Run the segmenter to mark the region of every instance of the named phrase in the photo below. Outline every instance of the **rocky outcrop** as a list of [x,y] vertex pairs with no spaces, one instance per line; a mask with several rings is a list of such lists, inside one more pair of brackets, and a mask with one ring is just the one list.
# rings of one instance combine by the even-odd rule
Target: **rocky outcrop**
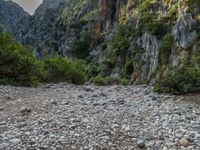
[[153,74],[155,74],[157,70],[159,63],[159,52],[158,41],[156,37],[148,34],[149,33],[145,33],[142,37],[141,39],[142,41],[141,46],[144,50],[144,51],[143,55],[141,59],[142,59],[143,63],[141,70],[141,81],[150,80],[151,80]]
[[[76,57],[76,49],[78,46],[78,51],[85,50],[84,43],[86,35],[89,36],[91,41],[87,42],[88,59],[90,64],[97,64],[98,70],[107,70],[106,75],[110,75],[119,78],[124,77],[128,67],[128,78],[126,74],[125,77],[133,83],[153,83],[162,69],[164,72],[170,68],[183,66],[189,64],[196,66],[194,59],[195,53],[199,51],[200,44],[198,44],[200,30],[199,9],[199,4],[196,0],[192,5],[190,2],[173,0],[169,1],[164,0],[160,1],[142,0],[138,1],[124,0],[74,0],[73,2],[70,0],[44,0],[43,4],[35,12],[34,16],[23,19],[17,24],[14,33],[17,39],[23,43],[32,45],[40,58],[45,54],[54,55],[59,55],[72,58]],[[112,49],[112,44],[115,39],[116,33],[121,25],[125,26],[124,39],[129,40],[125,51],[117,48]],[[171,43],[167,43],[164,38],[166,34],[172,36],[173,40]],[[163,50],[159,47],[161,43],[172,44],[167,46],[167,50]],[[162,64],[162,58],[166,55],[165,62],[168,64]],[[125,42],[118,39],[119,44]],[[118,51],[123,51],[123,54],[119,54]]]
[[183,14],[177,21],[177,22],[172,31],[172,35],[174,36],[175,42],[177,42],[177,46],[182,48],[185,49],[186,49],[195,44],[196,43],[194,43],[197,38],[197,22],[193,17],[191,13],[185,13],[187,14]]

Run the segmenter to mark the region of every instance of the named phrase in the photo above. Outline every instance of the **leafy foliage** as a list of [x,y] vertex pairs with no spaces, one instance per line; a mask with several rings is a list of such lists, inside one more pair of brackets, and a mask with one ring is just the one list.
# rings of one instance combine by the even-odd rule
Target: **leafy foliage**
[[83,84],[86,80],[87,79],[85,67],[85,62],[81,61],[82,60],[77,60],[74,62],[70,61],[65,58],[48,58],[44,60],[45,66],[44,72],[45,70],[46,74],[46,82],[56,82],[54,83],[63,82],[68,82],[78,84]]
[[15,42],[11,36],[7,33],[2,32],[1,34],[0,32],[0,74],[1,82],[3,83],[7,82],[9,83],[20,84],[28,86],[32,85],[36,85],[40,82],[40,78],[42,73],[41,71],[42,69],[39,61],[37,61],[36,57],[33,55],[32,50],[30,47],[25,47]]
[[129,44],[127,37],[125,36],[126,34],[126,26],[122,25],[121,24],[118,28],[117,32],[115,33],[114,38],[111,44],[111,52],[113,56],[113,57],[117,57],[117,56],[126,54],[127,50],[128,50]]
[[85,82],[87,78],[85,62],[81,60],[77,60],[73,62],[68,60],[65,58],[47,58],[43,60],[38,60],[34,55],[31,47],[22,46],[21,44],[16,43],[14,39],[7,33],[1,32],[0,35],[0,82],[3,84],[8,84],[21,85],[28,86],[37,85],[42,82],[68,82],[77,84],[81,84]]
[[193,11],[194,9],[199,7],[200,3],[200,1],[198,0],[186,0],[186,3],[189,7],[189,11]]
[[90,35],[88,33],[84,35],[82,39],[77,39],[74,44],[73,48],[73,52],[74,52],[76,58],[81,59],[86,59],[89,55],[90,45],[92,40]]
[[142,32],[142,30],[146,30],[152,34],[153,35],[155,35],[159,37],[159,38],[165,35],[167,31],[168,28],[166,24],[165,25],[165,21],[161,18],[158,18],[158,14],[150,12],[144,12],[140,14],[142,15],[141,16],[139,24],[138,32]]
[[93,83],[99,86],[103,86],[116,84],[120,84],[120,79],[111,77],[104,77],[98,76],[92,79]]
[[142,12],[149,11],[152,6],[153,6],[154,2],[153,0],[145,0],[139,5],[138,9],[137,7],[138,12]]
[[154,86],[154,90],[155,92],[164,93],[180,94],[184,94],[190,92],[196,92],[200,90],[200,72],[199,70],[192,67],[184,67],[180,69],[177,69],[173,74],[169,74],[166,76],[161,80],[157,81]]
[[173,36],[172,38],[171,34],[166,34],[161,40],[159,45],[160,55],[160,59],[161,65],[165,65],[168,64],[169,58],[171,53],[172,45],[174,41]]

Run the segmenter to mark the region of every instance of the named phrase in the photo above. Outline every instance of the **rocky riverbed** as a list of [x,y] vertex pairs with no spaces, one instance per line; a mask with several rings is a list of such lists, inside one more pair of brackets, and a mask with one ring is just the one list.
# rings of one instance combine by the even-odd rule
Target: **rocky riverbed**
[[78,150],[138,150],[142,149],[153,150],[200,150],[200,95],[176,96],[164,95],[160,95],[152,92],[152,88],[147,86],[109,86],[105,87],[89,86],[81,86],[62,84],[56,85],[52,84],[43,86],[36,88],[28,88],[5,86],[0,86],[0,150]]

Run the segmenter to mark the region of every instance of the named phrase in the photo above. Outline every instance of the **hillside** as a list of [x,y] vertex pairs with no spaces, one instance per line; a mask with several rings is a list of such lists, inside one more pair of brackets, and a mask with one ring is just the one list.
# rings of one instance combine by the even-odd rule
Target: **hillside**
[[8,30],[12,33],[15,31],[16,27],[17,24],[22,20],[30,16],[29,15],[29,14],[25,12],[22,8],[15,3],[11,1],[8,1],[0,0],[0,23],[2,23],[7,29]]
[[0,0],[0,150],[200,150],[200,36],[200,0],[44,0],[32,16],[26,13],[21,7],[9,0]]
[[[50,56],[60,56],[72,58],[78,58],[87,60],[90,78],[95,78],[96,76],[118,78],[126,80],[131,84],[154,84],[156,80],[163,79],[168,75],[172,73],[172,78],[178,74],[187,74],[189,70],[196,73],[188,76],[195,76],[200,73],[196,71],[199,67],[199,56],[200,38],[199,40],[200,25],[199,21],[200,5],[198,0],[164,0],[160,1],[154,0],[78,0],[71,1],[69,0],[61,0],[57,1],[51,0],[44,0],[44,2],[36,11],[34,16],[23,19],[18,24],[14,30],[14,34],[17,39],[24,44],[32,45],[39,56],[42,57],[47,54]],[[172,88],[160,90],[159,87],[164,83],[158,83],[157,91],[168,92],[179,92],[183,87],[174,87],[172,84]],[[183,88],[185,92],[192,91],[189,84],[184,81],[176,79],[175,83],[180,82],[188,85]],[[166,79],[169,84],[174,81]],[[197,82],[196,80],[191,82]]]

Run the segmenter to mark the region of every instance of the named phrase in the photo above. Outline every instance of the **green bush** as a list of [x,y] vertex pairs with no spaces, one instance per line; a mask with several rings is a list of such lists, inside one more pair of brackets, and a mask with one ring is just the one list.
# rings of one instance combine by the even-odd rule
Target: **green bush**
[[117,32],[115,33],[114,38],[111,44],[111,49],[114,54],[112,54],[114,58],[115,57],[121,55],[127,54],[126,53],[129,47],[129,43],[127,37],[125,36],[126,32],[126,26],[122,25],[121,24],[118,28]]
[[130,60],[126,62],[125,63],[122,68],[121,73],[121,77],[125,79],[130,79],[134,69],[133,65],[133,61]]
[[45,81],[48,82],[56,82],[54,83],[62,82],[66,82],[78,84],[82,84],[86,81],[87,77],[86,72],[85,62],[81,61],[82,60],[77,60],[73,62],[65,58],[48,58],[44,60],[45,65],[44,70],[46,72],[46,76]]
[[169,59],[171,52],[172,47],[174,40],[174,39],[171,35],[170,33],[169,33],[165,35],[161,40],[159,44],[160,56],[160,61],[161,65],[165,65],[168,64]]
[[85,61],[79,60],[71,61],[64,58],[47,58],[43,60],[38,60],[35,56],[31,47],[22,46],[21,44],[16,43],[14,39],[7,33],[1,32],[0,35],[0,84],[10,84],[28,86],[35,86],[43,82],[68,82],[78,84],[83,84],[87,79]]
[[32,85],[36,85],[40,82],[40,78],[42,73],[42,69],[40,65],[40,61],[38,61],[34,55],[33,56],[32,50],[30,47],[26,47],[19,44],[15,42],[13,38],[7,33],[1,32],[3,33],[0,33],[0,75],[1,83],[4,84],[8,84],[23,85],[28,86]]
[[129,84],[129,80],[125,79],[121,79],[120,82],[121,85],[127,86]]
[[144,0],[139,6],[137,9],[139,13],[140,12],[150,11],[151,7],[153,6],[154,2],[153,0]]
[[140,20],[139,24],[138,33],[142,33],[143,30],[146,30],[153,35],[155,35],[159,38],[163,36],[167,33],[168,27],[163,18],[158,18],[158,14],[157,13],[153,13],[148,11],[147,12],[143,12],[142,11]]
[[172,74],[170,74],[166,76],[162,79],[156,82],[154,86],[154,90],[155,92],[164,93],[181,94],[183,94],[191,92],[196,92],[200,90],[200,70],[196,69],[192,67],[184,67],[180,69],[178,69]]
[[199,8],[200,4],[200,1],[198,0],[186,0],[186,3],[189,7],[189,11],[192,12],[195,8]]
[[89,78],[92,78],[98,76],[99,72],[100,74],[100,69],[99,64],[95,63],[91,63],[87,65],[87,73]]
[[102,60],[102,62],[100,64],[100,74],[102,77],[109,76],[111,72],[111,68],[113,68],[113,65],[110,59],[106,59],[108,60]]
[[102,86],[110,85],[119,84],[121,83],[120,79],[111,77],[105,77],[97,76],[97,77],[92,79],[92,81],[95,85]]
[[89,33],[86,33],[81,39],[77,39],[74,43],[73,50],[74,53],[76,58],[81,59],[85,59],[89,56],[91,41],[92,41],[91,37]]

